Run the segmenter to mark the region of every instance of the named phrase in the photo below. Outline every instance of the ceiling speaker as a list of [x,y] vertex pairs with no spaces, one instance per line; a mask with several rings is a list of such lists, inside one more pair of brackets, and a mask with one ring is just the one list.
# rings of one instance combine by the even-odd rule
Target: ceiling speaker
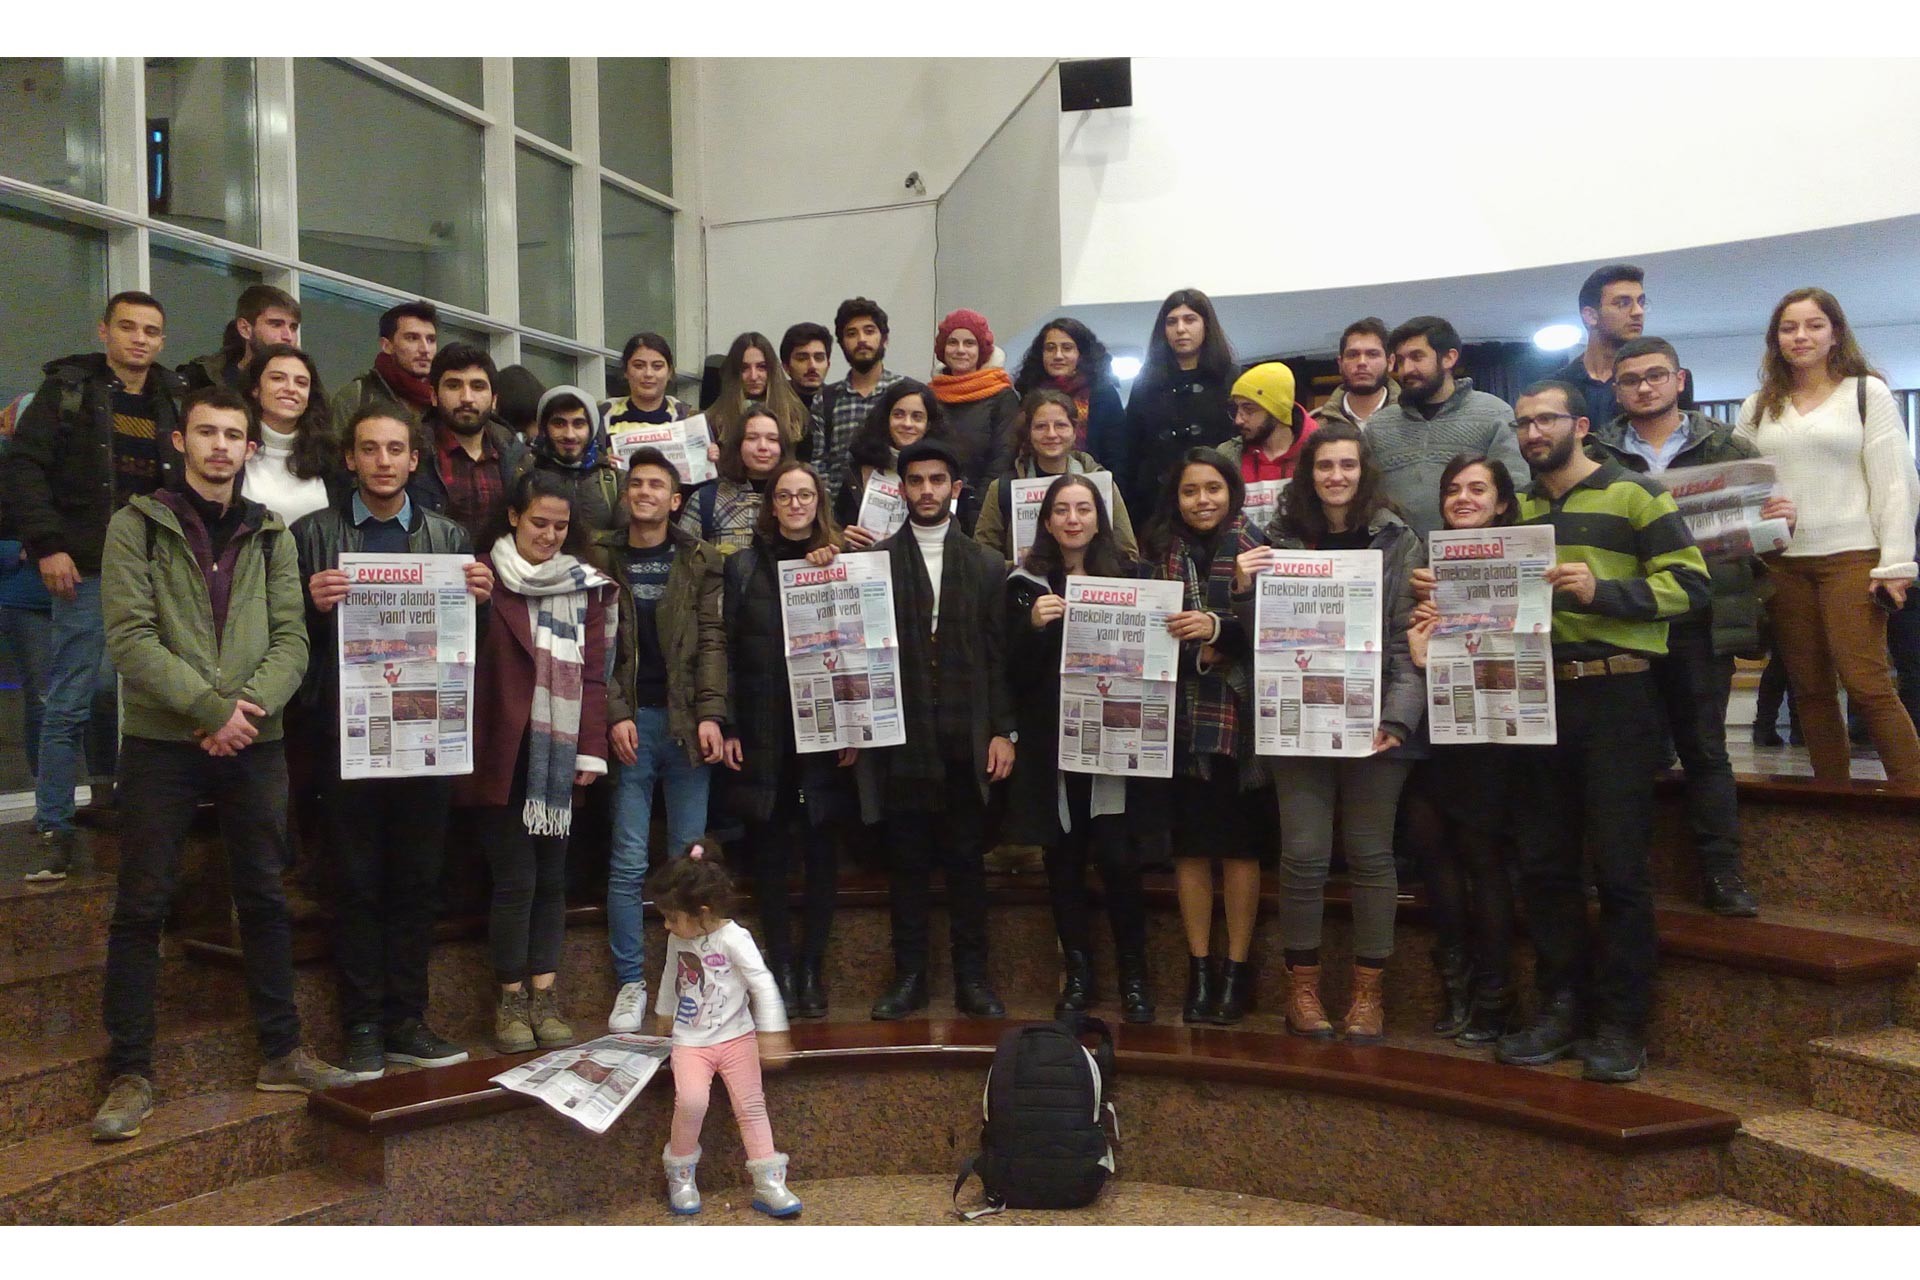
[[1133,105],[1130,58],[1064,60],[1059,67],[1060,102],[1062,113],[1128,107]]

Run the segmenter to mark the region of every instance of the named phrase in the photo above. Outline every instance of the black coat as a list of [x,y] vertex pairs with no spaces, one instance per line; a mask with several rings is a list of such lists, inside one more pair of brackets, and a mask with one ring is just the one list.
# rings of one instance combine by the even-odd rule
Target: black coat
[[1233,378],[1215,379],[1200,371],[1186,372],[1175,369],[1168,382],[1149,386],[1136,385],[1127,406],[1127,433],[1133,457],[1131,486],[1125,487],[1125,496],[1137,526],[1145,528],[1151,520],[1164,487],[1166,473],[1183,453],[1196,446],[1216,446],[1237,436],[1228,393]]
[[852,768],[839,768],[835,751],[795,753],[775,549],[759,539],[727,559],[723,570],[731,727],[742,743],[741,771],[729,775],[724,798],[741,821],[765,822],[773,815],[790,757],[794,762],[788,785],[798,784],[804,812],[813,826],[853,814],[855,801]]

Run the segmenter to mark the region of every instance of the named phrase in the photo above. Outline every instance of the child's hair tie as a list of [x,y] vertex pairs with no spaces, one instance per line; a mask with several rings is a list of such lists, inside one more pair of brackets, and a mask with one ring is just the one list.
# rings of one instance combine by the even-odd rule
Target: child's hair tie
[[699,860],[702,856],[704,846],[699,843],[695,843],[688,849],[688,857],[695,860]]

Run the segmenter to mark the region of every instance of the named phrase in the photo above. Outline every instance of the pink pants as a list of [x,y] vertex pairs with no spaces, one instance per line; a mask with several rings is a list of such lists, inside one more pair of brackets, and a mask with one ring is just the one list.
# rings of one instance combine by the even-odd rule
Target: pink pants
[[713,1046],[672,1045],[670,1060],[676,1094],[669,1146],[675,1156],[691,1156],[695,1153],[709,1102],[712,1078],[717,1071],[723,1077],[748,1159],[762,1159],[776,1155],[763,1088],[756,1033],[751,1032]]

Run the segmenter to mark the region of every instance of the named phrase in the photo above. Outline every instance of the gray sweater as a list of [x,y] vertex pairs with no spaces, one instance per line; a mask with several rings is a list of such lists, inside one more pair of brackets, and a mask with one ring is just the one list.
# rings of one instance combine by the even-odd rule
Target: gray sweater
[[1385,490],[1412,528],[1423,537],[1443,526],[1438,492],[1440,477],[1449,461],[1462,454],[1486,456],[1507,465],[1517,488],[1525,489],[1531,475],[1509,425],[1513,410],[1499,398],[1474,390],[1470,379],[1456,379],[1456,390],[1430,422],[1402,400],[1384,406],[1369,419],[1364,430],[1383,476]]

